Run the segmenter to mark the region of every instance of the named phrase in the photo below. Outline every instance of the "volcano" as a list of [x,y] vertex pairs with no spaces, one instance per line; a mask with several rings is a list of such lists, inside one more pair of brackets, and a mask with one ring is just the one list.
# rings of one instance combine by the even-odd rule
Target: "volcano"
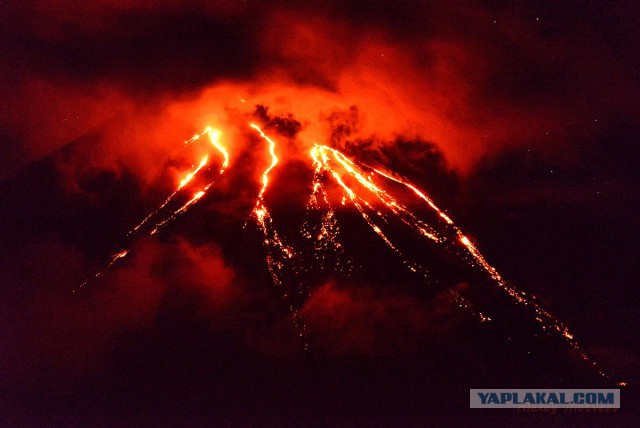
[[[478,244],[428,194],[429,183],[415,183],[397,173],[380,159],[315,141],[301,141],[295,118],[269,116],[261,105],[231,133],[211,126],[178,145],[163,168],[166,173],[145,190],[126,169],[115,172],[92,167],[89,162],[72,190],[59,179],[60,165],[79,158],[98,137],[90,134],[2,182],[3,261],[12,284],[4,289],[3,309],[19,328],[16,337],[47,333],[15,355],[13,375],[31,380],[20,382],[14,405],[30,410],[35,406],[57,414],[100,414],[103,421],[118,422],[113,413],[146,414],[144,423],[184,417],[183,408],[208,420],[240,420],[252,425],[265,414],[277,420],[376,420],[418,423],[426,418],[466,421],[468,416],[455,414],[466,405],[466,389],[475,385],[498,387],[575,387],[615,385],[617,381],[591,358],[566,324],[545,309],[539,299],[509,283],[483,255]],[[41,264],[28,255],[41,247]]]
[[[636,1],[361,1],[44,0],[8,1],[0,4],[0,230],[0,426],[154,426],[385,426],[637,426],[640,347],[638,306],[640,195],[640,3]],[[470,391],[482,389],[620,389],[621,407],[610,413],[568,411],[546,412],[469,408]]]

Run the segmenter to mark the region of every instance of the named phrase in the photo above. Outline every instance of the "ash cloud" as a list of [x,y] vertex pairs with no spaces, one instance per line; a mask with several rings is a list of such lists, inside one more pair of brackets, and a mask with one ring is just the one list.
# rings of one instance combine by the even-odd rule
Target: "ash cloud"
[[346,284],[338,285],[334,282],[329,282],[318,287],[300,310],[307,324],[309,337],[313,342],[317,352],[340,356],[349,355],[379,355],[410,354],[419,350],[429,342],[433,342],[436,337],[449,334],[462,319],[455,312],[455,302],[446,294],[440,295],[435,299],[432,307],[428,307],[415,297],[391,288],[380,291],[370,287],[363,287],[356,284]]
[[[91,1],[78,7],[70,2],[4,3],[2,45],[7,60],[0,71],[3,99],[7,100],[0,119],[6,138],[3,151],[9,157],[2,176],[50,152],[114,117],[124,116],[152,126],[166,119],[166,113],[190,100],[197,102],[204,90],[231,81],[238,90],[224,95],[236,98],[254,94],[254,103],[276,109],[274,91],[280,92],[278,101],[292,108],[297,120],[316,122],[320,116],[355,105],[360,113],[360,140],[381,134],[391,140],[398,136],[435,142],[451,166],[467,174],[483,157],[513,146],[529,145],[543,151],[568,139],[590,139],[592,121],[611,108],[628,117],[637,113],[637,56],[628,51],[638,37],[633,4],[623,2],[619,5],[543,2],[531,5],[425,2],[324,2],[294,6],[287,2],[264,4],[224,2],[213,5],[197,1],[128,2],[126,6],[106,1]],[[172,137],[178,141],[199,125],[188,107],[171,118]],[[120,141],[140,142],[139,130],[109,139],[113,152],[129,158]],[[319,130],[311,135],[328,142],[333,135]],[[154,144],[168,148],[169,135]],[[295,104],[302,98],[309,99],[302,111]]]
[[[236,273],[223,258],[221,251],[215,244],[193,245],[180,238],[171,242],[162,243],[149,241],[140,242],[134,247],[130,258],[118,269],[108,274],[103,281],[91,284],[93,290],[71,295],[68,284],[77,283],[79,268],[84,262],[82,254],[68,245],[52,239],[30,244],[41,255],[36,259],[31,259],[31,274],[17,272],[11,277],[6,274],[10,271],[2,269],[2,280],[15,283],[26,280],[31,289],[26,300],[20,305],[6,307],[3,313],[3,327],[0,332],[5,346],[0,359],[3,381],[12,384],[16,391],[29,391],[39,382],[43,391],[81,387],[83,382],[104,370],[113,354],[115,344],[130,332],[153,331],[159,328],[159,319],[163,313],[174,311],[187,314],[191,320],[204,320],[212,331],[237,329],[235,309],[242,304],[241,285]],[[10,296],[5,289],[5,303],[15,303],[23,298],[16,296],[21,292],[14,290]]]
[[257,119],[262,123],[263,123],[266,129],[272,129],[282,136],[289,138],[294,138],[299,133],[302,128],[302,124],[294,118],[293,114],[289,113],[288,115],[274,117],[270,116],[267,106],[257,105],[253,115]]

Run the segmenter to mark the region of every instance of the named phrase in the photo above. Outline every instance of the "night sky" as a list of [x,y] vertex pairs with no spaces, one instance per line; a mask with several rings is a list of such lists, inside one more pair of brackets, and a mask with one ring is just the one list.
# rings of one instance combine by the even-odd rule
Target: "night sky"
[[[161,0],[5,1],[0,6],[0,319],[0,426],[501,426],[632,426],[637,414],[640,359],[637,256],[640,186],[640,8],[634,1],[493,1],[477,2],[381,1],[215,1]],[[542,334],[529,309],[515,303],[455,245],[427,245],[396,219],[380,223],[403,254],[427,268],[429,279],[410,273],[404,260],[378,237],[335,182],[326,189],[334,205],[342,250],[320,254],[300,230],[319,228],[320,218],[307,208],[315,172],[309,153],[314,144],[328,145],[355,160],[398,174],[425,191],[454,221],[505,279],[568,326],[595,369],[556,335]],[[627,382],[617,414],[525,414],[512,411],[468,410],[469,388],[550,388],[610,387]],[[162,204],[206,153],[210,162],[167,206],[173,213],[210,182],[215,182],[199,201],[151,236],[151,228],[127,236],[127,232]],[[257,220],[258,201],[268,208],[273,228],[297,253],[280,271],[282,285],[274,284],[269,259],[275,257]],[[381,179],[384,188],[428,224],[438,219],[403,186]],[[221,176],[221,155],[200,140],[183,143],[209,126],[218,130],[231,161]],[[262,202],[258,197],[270,160],[265,139],[248,126],[257,123],[277,144],[278,166],[271,171]],[[453,294],[466,297],[475,309],[461,309]],[[111,258],[125,247],[130,253],[105,270]],[[456,240],[455,230],[437,225],[436,231]],[[493,319],[481,323],[477,311]]]

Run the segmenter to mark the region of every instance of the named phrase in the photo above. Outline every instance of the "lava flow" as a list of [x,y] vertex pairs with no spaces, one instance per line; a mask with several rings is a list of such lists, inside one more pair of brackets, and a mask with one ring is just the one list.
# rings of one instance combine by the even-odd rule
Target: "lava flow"
[[[255,218],[264,237],[263,244],[266,254],[267,266],[273,282],[277,289],[281,289],[283,285],[283,270],[287,262],[296,256],[294,249],[283,241],[275,227],[269,211],[265,203],[264,197],[269,183],[269,174],[278,163],[278,158],[275,152],[276,143],[264,133],[258,125],[251,123],[250,127],[257,131],[261,138],[268,143],[271,162],[262,175],[262,186],[258,194],[254,208],[252,213]],[[308,344],[305,339],[305,330],[306,328],[298,309],[289,301],[290,297],[287,292],[282,292],[283,298],[287,304],[295,326],[304,342],[303,345],[306,350],[308,348]]]
[[[220,141],[220,131],[208,127],[200,134],[196,134],[184,144],[190,144],[200,139],[202,136],[207,135],[211,144],[219,153],[223,157],[222,165],[216,177],[202,188],[198,190],[184,203],[180,206],[172,209],[171,205],[183,192],[192,182],[195,177],[208,165],[209,159],[209,155],[204,155],[196,168],[192,171],[186,174],[177,187],[163,202],[160,206],[147,215],[142,221],[135,226],[127,233],[127,237],[133,237],[136,235],[143,234],[144,227],[151,223],[150,230],[147,235],[154,235],[162,228],[182,214],[201,199],[215,182],[218,177],[223,174],[226,169],[229,165],[229,155],[228,151]],[[90,281],[102,277],[108,269],[112,268],[119,260],[125,258],[130,252],[130,248],[123,248],[112,255],[109,261],[104,268],[85,280],[74,292],[87,285]]]
[[[477,267],[489,275],[497,287],[508,295],[515,304],[529,308],[541,331],[558,335],[566,342],[569,347],[578,352],[583,360],[594,367],[602,377],[608,377],[605,373],[595,368],[596,363],[589,358],[567,326],[539,305],[524,292],[507,283],[493,266],[489,264],[479,250],[446,213],[439,209],[428,196],[409,181],[363,164],[361,168],[353,161],[337,150],[323,145],[316,145],[310,153],[317,170],[325,170],[343,190],[346,196],[375,234],[380,237],[387,247],[401,258],[402,262],[413,272],[426,274],[427,270],[417,262],[407,257],[388,237],[379,224],[387,222],[387,215],[393,215],[418,235],[444,247],[451,242],[450,235],[455,237],[454,246],[460,246],[470,256],[472,267]],[[408,188],[434,211],[441,220],[442,224],[432,227],[428,225],[372,180],[372,174],[366,174],[362,168],[368,169],[379,176]],[[343,176],[349,177],[370,195],[374,196],[386,210],[386,214],[374,208],[365,195],[357,193],[346,183]],[[461,306],[471,310],[483,322],[491,321],[491,318],[473,309],[473,305],[456,292],[454,296]],[[342,176],[335,167],[339,167],[344,171]],[[436,228],[444,232],[437,233]],[[373,217],[377,217],[379,221],[375,221]],[[454,233],[447,233],[448,229]]]
[[[490,278],[490,284],[531,319],[541,333],[558,337],[601,375],[608,378],[585,353],[566,325],[545,310],[533,299],[507,282],[485,259],[475,244],[425,192],[407,180],[393,173],[351,159],[335,148],[319,144],[314,145],[309,154],[314,176],[309,186],[311,193],[306,206],[307,218],[300,231],[301,238],[311,239],[314,256],[310,257],[294,247],[295,237],[286,237],[277,229],[265,198],[272,180],[271,174],[280,163],[276,141],[269,136],[254,122],[249,125],[267,145],[268,163],[261,175],[261,182],[250,216],[254,219],[261,234],[267,269],[274,285],[284,299],[306,350],[309,346],[305,333],[306,327],[299,305],[309,297],[309,290],[301,281],[302,266],[310,260],[320,263],[322,269],[349,274],[352,263],[340,238],[341,231],[338,212],[353,207],[366,226],[379,238],[392,255],[409,270],[427,283],[431,282],[431,273],[428,267],[409,251],[403,250],[403,244],[393,236],[402,228],[413,240],[451,254],[455,254],[472,269]],[[201,188],[195,189],[191,197],[175,208],[171,208],[192,186],[194,178],[209,166],[209,155],[205,155],[196,167],[181,180],[178,186],[157,209],[153,211],[131,230],[128,235],[140,233],[150,224],[148,235],[152,235],[200,201],[214,183],[215,179]],[[220,133],[211,128],[185,142],[194,143],[207,134],[211,144],[222,157],[222,165],[215,178],[219,177],[229,166],[229,153],[220,141]],[[429,219],[413,211],[392,192],[393,186],[407,188],[416,199],[428,207]],[[473,301],[456,291],[449,290],[458,306],[466,310],[482,322],[492,322],[492,315],[476,309]],[[119,260],[130,254],[126,247],[114,254],[105,269],[93,276],[100,277]],[[329,185],[335,187],[341,195],[340,201],[332,201]],[[334,262],[336,266],[327,266],[329,260]]]

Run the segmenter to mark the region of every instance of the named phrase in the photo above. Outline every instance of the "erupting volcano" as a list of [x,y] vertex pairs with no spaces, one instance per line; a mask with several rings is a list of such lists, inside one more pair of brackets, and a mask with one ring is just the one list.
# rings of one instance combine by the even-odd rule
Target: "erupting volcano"
[[[155,235],[200,205],[216,204],[206,198],[228,169],[233,174],[235,163],[244,161],[256,165],[259,182],[252,208],[245,215],[244,230],[251,220],[261,235],[265,264],[275,290],[280,296],[301,341],[301,350],[313,352],[314,343],[308,338],[304,307],[325,281],[337,281],[354,276],[363,265],[350,250],[361,244],[349,229],[368,230],[386,250],[381,264],[401,266],[413,281],[424,287],[447,293],[458,308],[479,323],[498,324],[500,330],[510,325],[515,331],[507,334],[530,334],[542,340],[559,342],[580,364],[607,382],[613,382],[584,351],[567,326],[542,307],[536,299],[512,285],[485,259],[478,247],[432,199],[418,186],[382,165],[370,165],[320,142],[300,143],[296,135],[280,128],[285,122],[270,119],[266,127],[248,121],[245,129],[238,134],[249,140],[247,151],[256,159],[249,161],[246,153],[234,153],[229,147],[241,146],[228,141],[222,131],[209,127],[185,142],[185,146],[202,144],[206,153],[199,160],[193,159],[192,170],[184,172],[175,190],[128,232],[122,241],[127,244],[114,252],[103,268],[85,280],[75,292],[100,279],[130,256],[137,238]],[[290,200],[274,200],[269,196],[273,187],[287,185],[273,179],[278,172],[305,161],[306,172],[296,171],[296,179],[309,181],[292,187],[307,190],[306,203],[303,208],[295,206],[300,195]],[[438,275],[441,266],[432,266],[435,262],[451,264],[447,269],[466,270],[471,277],[463,288]],[[288,212],[286,232],[281,230],[269,207],[269,200]],[[282,156],[282,152],[294,155],[297,162],[291,162]],[[269,120],[265,108],[259,105],[257,111]],[[281,150],[280,138],[289,142],[286,150]],[[304,213],[295,221],[297,211]],[[347,235],[348,244],[344,243],[343,235]],[[245,176],[243,181],[251,181],[250,176]],[[227,197],[235,197],[232,191]]]
[[473,390],[505,390],[517,402],[519,390],[622,389],[617,414],[557,414],[554,420],[563,425],[634,426],[637,412],[640,349],[637,299],[640,165],[639,7],[637,2],[362,1],[112,0],[9,2],[0,3],[0,164],[0,426],[417,426],[548,425],[548,415],[473,408]]

